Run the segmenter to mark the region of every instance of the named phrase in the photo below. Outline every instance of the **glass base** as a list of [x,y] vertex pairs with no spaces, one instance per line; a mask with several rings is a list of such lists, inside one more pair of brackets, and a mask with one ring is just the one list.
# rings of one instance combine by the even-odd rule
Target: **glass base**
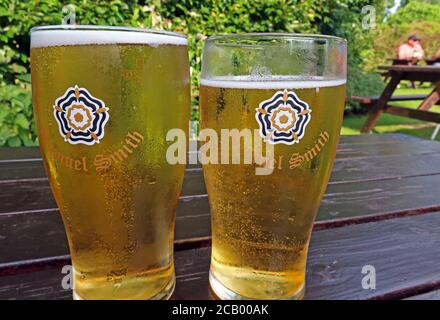
[[[173,293],[175,288],[176,280],[175,276],[173,276],[171,280],[169,282],[163,289],[163,290],[154,296],[148,299],[149,300],[169,300]],[[73,300],[86,300],[81,297],[78,294],[74,289],[73,291]]]
[[[246,297],[239,294],[231,290],[223,285],[214,275],[210,269],[209,276],[209,280],[210,286],[213,292],[219,299],[224,300],[254,300],[250,297]],[[305,290],[305,285],[303,285],[295,294],[289,297],[284,297],[283,300],[301,300],[304,298]]]

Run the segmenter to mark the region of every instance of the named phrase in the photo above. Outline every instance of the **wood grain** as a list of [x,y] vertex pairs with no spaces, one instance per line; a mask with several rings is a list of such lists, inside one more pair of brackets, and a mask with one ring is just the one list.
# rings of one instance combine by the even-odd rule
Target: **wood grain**
[[440,123],[440,114],[436,112],[433,112],[424,110],[414,109],[410,109],[406,107],[391,105],[386,105],[384,112],[389,114],[416,119],[423,121],[431,122]]
[[[440,288],[440,272],[437,259],[432,259],[440,254],[440,239],[437,235],[440,230],[440,211],[415,217],[389,220],[314,232],[312,236],[307,271],[307,284],[306,299],[399,299],[409,296],[421,290]],[[175,298],[179,299],[206,298],[211,297],[207,283],[207,272],[202,271],[209,266],[209,249],[204,248],[185,253],[188,263],[178,270],[178,284],[185,283],[177,287]],[[377,279],[375,290],[363,290],[361,282],[363,276],[361,272],[364,265],[371,265],[375,267]]]
[[[358,182],[389,179],[399,179],[406,177],[431,175],[440,174],[440,148],[438,153],[435,148],[431,148],[429,153],[425,154],[391,155],[378,157],[372,156],[365,156],[364,152],[358,150],[348,149],[342,149],[341,157],[343,153],[346,158],[335,161],[332,175],[330,179],[330,185],[351,182]],[[0,214],[4,213],[25,212],[34,210],[53,209],[57,207],[47,180],[43,178],[30,178],[32,179],[16,180],[9,181],[7,180],[0,181]],[[181,201],[195,195],[202,195],[207,193],[204,184],[202,168],[194,168],[186,171],[181,196]],[[382,150],[373,148],[372,152],[379,152]],[[406,146],[402,146],[401,150],[406,150]],[[440,147],[440,142],[433,145]]]
[[363,133],[371,132],[384,110],[384,108],[390,98],[393,94],[395,90],[400,82],[402,78],[401,72],[396,74],[392,74],[390,81],[389,81],[378,99],[371,108],[367,118],[360,131]]
[[[439,246],[439,218],[440,200],[440,144],[399,134],[381,135],[345,136],[341,138],[332,177],[318,214],[310,253],[307,298],[332,299],[397,299],[421,296],[440,289],[439,270],[434,268]],[[69,262],[68,250],[63,226],[44,173],[37,148],[15,148],[7,152],[0,147],[0,298],[34,299],[45,298],[65,299],[71,297],[71,292],[62,290],[60,283],[62,276],[59,268]],[[175,232],[176,268],[178,285],[175,298],[183,299],[210,298],[207,282],[210,247],[210,213],[200,165],[191,165],[186,173],[182,195],[179,200]],[[359,263],[378,264],[378,286],[375,292],[359,291],[360,277]]]
[[[318,213],[315,228],[322,229],[343,226],[349,224],[362,223],[440,210],[440,190],[439,186],[440,175],[431,175],[398,179],[358,182],[329,185]],[[63,255],[68,253],[64,231],[61,219],[57,210],[46,211],[42,210],[23,214],[0,214],[0,252],[6,252],[0,256],[0,263],[15,261],[19,259],[31,259],[49,257],[53,255]],[[209,207],[207,195],[180,198],[177,214],[175,236],[176,240],[181,240],[210,236],[210,220]],[[12,245],[16,250],[8,250]]]
[[[436,290],[440,289],[440,271],[436,257],[440,256],[440,237],[436,236],[440,233],[440,211],[415,217],[395,219],[313,232],[310,248],[307,271],[307,282],[306,299],[399,299],[411,297],[421,291]],[[61,266],[34,272],[0,277],[0,299],[36,299],[40,298],[59,299],[67,299],[71,297],[70,292],[61,288]],[[174,299],[208,299],[212,298],[208,285],[208,276],[210,248],[201,248],[176,252],[175,260],[177,283]],[[362,289],[361,281],[364,276],[361,272],[364,265],[375,266],[377,279],[375,291]]]
[[[407,95],[394,95],[390,97],[389,101],[407,101],[422,100],[426,98],[428,94],[411,94]],[[363,105],[368,105],[373,103],[378,100],[380,96],[370,96],[366,97],[362,96],[350,96],[346,99],[353,101],[358,102]]]
[[[409,143],[405,141],[394,140],[394,141],[373,144],[365,143],[356,143],[340,144],[336,158],[336,163],[350,159],[356,159],[374,157],[402,156],[409,155],[423,155],[427,154],[440,153],[440,143],[434,142],[427,140],[421,140],[416,143]],[[33,160],[31,161],[25,161],[11,162],[7,161],[0,164],[0,183],[27,181],[38,178],[45,181],[46,175],[43,166],[42,160]],[[201,164],[195,164],[190,166],[186,171],[185,179],[190,178],[189,172],[200,169]]]
[[426,293],[410,297],[405,299],[406,300],[440,300],[440,290],[435,290]]
[[[390,143],[398,141],[424,141],[422,139],[407,135],[398,133],[387,133],[389,134],[371,135],[342,135],[340,138],[340,144],[344,145],[347,144],[375,144]],[[41,156],[39,147],[0,147],[0,163],[10,162],[33,161],[41,161]],[[190,142],[192,145],[193,141]]]

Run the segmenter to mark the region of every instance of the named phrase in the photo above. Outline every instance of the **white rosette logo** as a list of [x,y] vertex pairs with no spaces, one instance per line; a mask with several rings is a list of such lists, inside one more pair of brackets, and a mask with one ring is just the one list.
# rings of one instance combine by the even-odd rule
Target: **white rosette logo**
[[260,136],[267,142],[271,144],[276,144],[280,143],[290,145],[297,143],[303,138],[307,126],[311,117],[311,110],[307,103],[299,99],[294,92],[285,90],[276,92],[271,98],[260,103],[259,108],[257,108],[255,116],[260,128]]
[[92,96],[85,88],[81,88],[76,86],[68,88],[63,96],[55,100],[54,109],[54,116],[58,124],[60,133],[66,142],[73,144],[81,144],[92,145],[99,142],[104,136],[104,129],[105,125],[109,119],[108,109],[103,101]]

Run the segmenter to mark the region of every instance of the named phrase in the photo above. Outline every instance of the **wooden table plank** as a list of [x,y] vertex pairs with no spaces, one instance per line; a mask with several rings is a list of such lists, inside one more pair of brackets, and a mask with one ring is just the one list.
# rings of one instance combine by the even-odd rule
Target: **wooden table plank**
[[426,213],[426,208],[432,211],[436,211],[440,209],[440,190],[439,185],[440,179],[440,175],[428,175],[397,179],[359,182],[342,184],[329,185],[321,203],[321,206],[318,212],[318,221],[343,219],[353,217],[353,223],[358,218],[365,218],[369,216],[382,215],[397,213],[407,214],[412,212],[416,214],[419,209]]
[[[359,150],[355,151],[351,150],[350,152],[358,155],[358,157],[349,156],[349,158],[339,159],[335,162],[332,175],[330,181],[330,185],[339,183],[354,182],[388,179],[397,179],[420,175],[432,175],[440,173],[440,151],[425,155],[416,154],[374,157],[364,157]],[[13,180],[6,180],[0,181],[0,213],[8,213],[37,210],[52,209],[57,207],[54,200],[48,183],[45,178],[31,178],[33,179]],[[186,171],[181,196],[185,198],[196,195],[202,195],[207,193],[204,185],[202,168],[194,168]],[[440,143],[433,143],[435,147],[440,147]],[[435,151],[434,146],[429,149]],[[406,150],[403,145],[401,149]]]
[[426,293],[414,296],[404,299],[405,300],[440,300],[440,290],[435,290]]
[[[361,143],[357,144],[339,145],[338,151],[335,163],[346,160],[353,159],[376,157],[386,157],[393,156],[398,157],[408,155],[420,155],[440,153],[440,143],[427,140],[421,140],[417,143],[409,143],[405,141],[398,141],[376,144],[367,144]],[[13,182],[19,182],[19,180],[39,179],[46,180],[46,174],[44,170],[42,160],[35,160],[37,161],[7,162],[0,163],[0,183],[4,181],[13,180]],[[202,165],[198,164],[191,167],[193,168],[187,169],[187,174],[191,171],[200,169]]]
[[[408,177],[424,175],[434,175],[440,173],[440,153],[435,153],[422,156],[417,155],[362,158],[339,160],[335,162],[332,176],[330,180],[330,185],[351,182],[357,182],[388,179],[400,179],[404,177]],[[49,186],[45,179],[28,179],[21,181],[0,181],[0,213],[15,213],[23,211],[28,211],[52,209],[57,208]],[[203,175],[201,169],[192,169],[186,172],[182,193],[181,202],[186,202],[191,201],[195,195],[204,195],[206,192],[203,181]]]
[[[440,288],[440,272],[437,259],[432,259],[440,254],[440,237],[437,236],[440,230],[440,211],[415,217],[395,219],[314,232],[312,236],[308,264],[306,299],[376,299],[380,298],[397,299],[412,295],[419,290]],[[207,271],[209,264],[209,247],[188,252],[184,251],[187,263],[176,269],[178,277],[178,284],[176,292],[176,299],[210,298],[210,294],[208,290]],[[376,269],[377,282],[375,290],[364,290],[360,284],[363,276],[361,272],[363,265],[373,265]]]
[[42,179],[47,180],[46,173],[44,169],[42,160],[37,160],[33,161],[8,162],[0,163],[0,181],[11,180],[22,180],[39,178]]
[[[337,184],[329,185],[319,210],[315,227],[322,229],[340,226],[353,223],[360,223],[392,218],[397,216],[414,215],[426,212],[440,210],[440,190],[439,185],[440,175],[430,175],[396,179]],[[22,214],[0,214],[0,252],[6,252],[7,254],[0,255],[0,263],[15,261],[19,259],[29,259],[42,258],[54,255],[63,255],[68,253],[62,222],[57,210],[45,211],[44,210]],[[210,216],[207,196],[194,196],[181,198],[178,206],[175,239],[181,240],[199,237],[206,237],[210,235]],[[12,244],[16,250],[8,250]],[[50,247],[43,247],[48,243]]]
[[[440,144],[403,135],[367,135],[342,138],[331,181],[318,215],[315,230],[338,227],[354,223],[370,226],[369,222],[440,210],[440,172],[438,164],[440,159]],[[2,173],[16,171],[17,177],[27,170],[31,178],[37,169],[38,164],[42,173],[41,161],[11,161],[0,158],[0,252],[8,252],[7,256],[0,254],[0,274],[16,262],[21,267],[18,274],[0,278],[0,296],[10,294],[14,286],[7,281],[16,281],[19,296],[24,294],[34,298],[46,295],[52,297],[70,297],[39,282],[40,287],[32,285],[32,277],[28,280],[19,277],[37,265],[35,277],[49,277],[46,283],[52,283],[55,270],[59,281],[59,269],[55,268],[51,272],[43,266],[53,265],[53,261],[64,261],[68,252],[63,226],[45,177],[25,179],[17,181],[2,181]],[[179,201],[176,230],[176,248],[180,250],[190,247],[184,243],[190,239],[190,245],[207,245],[210,232],[210,221],[209,208],[202,180],[202,170],[192,167],[186,174],[182,196]],[[198,280],[206,276],[206,270],[202,275],[198,269],[189,276],[184,271],[178,281],[188,282],[184,285],[193,290],[195,295],[199,294],[206,295],[206,291],[197,290],[199,285]],[[191,254],[206,258],[209,264],[209,248],[193,250],[184,250],[186,259],[191,259]],[[400,295],[407,296],[417,294],[414,284],[409,287],[402,289]],[[427,283],[422,283],[424,292],[431,289]],[[41,259],[38,263],[22,260]],[[30,154],[23,149],[23,155],[29,158]],[[189,261],[183,260],[182,265],[187,265]],[[6,283],[3,287],[2,280]]]
[[392,65],[390,66],[379,66],[378,68],[382,70],[385,70],[399,72],[409,72],[430,73],[440,74],[440,68],[437,66],[433,66],[427,65],[429,66],[403,65]]
[[[415,217],[394,219],[313,232],[308,264],[306,299],[399,299],[413,296],[417,293],[440,289],[440,272],[437,259],[431,258],[440,256],[440,237],[436,236],[440,233],[440,211]],[[62,276],[59,266],[35,272],[0,277],[0,299],[70,298],[70,292],[61,288]],[[208,275],[210,248],[202,248],[176,252],[175,257],[177,284],[174,299],[207,299],[212,298],[208,288]],[[377,279],[375,290],[364,290],[361,285],[362,275],[361,270],[364,265],[375,266]]]
[[[8,213],[57,208],[57,206],[54,199],[48,182],[46,178],[30,178],[32,179],[14,180],[8,180],[0,181],[0,213]],[[203,180],[203,174],[201,169],[194,170],[186,170],[184,184],[182,188],[181,197],[206,193],[206,191]]]
[[39,147],[0,147],[0,163],[2,163],[6,161],[12,161],[11,160],[16,162],[23,161],[27,160],[28,161],[36,160],[41,158]]
[[440,173],[440,153],[432,153],[434,154],[395,155],[391,156],[371,157],[348,158],[335,161],[331,177],[328,185],[346,183],[361,181],[367,181],[389,179],[396,179],[405,177],[427,175],[432,175]]
[[[386,133],[388,134],[372,135],[342,135],[340,143],[346,144],[363,142],[364,143],[374,143],[391,142],[397,140],[419,139],[405,134],[395,133]],[[40,159],[41,155],[38,147],[0,147],[0,161],[8,160],[12,160],[16,161],[26,159]]]
[[[356,135],[341,135],[339,145],[353,145],[372,144],[376,145],[392,143],[402,141],[406,142],[411,141],[417,141],[420,143],[432,143],[432,141],[420,139],[420,138],[404,134],[396,133],[388,133],[384,134]],[[41,161],[41,156],[39,147],[0,147],[0,165],[9,162],[24,162]]]
[[27,273],[11,276],[6,276],[0,277],[0,300],[15,300],[19,299],[24,300],[42,300],[40,299],[49,300],[72,300],[72,292],[69,290],[64,290],[61,286],[61,281],[64,275],[61,272],[61,268],[49,268],[51,269],[42,270],[37,272]]
[[[404,135],[395,134],[393,135],[385,135],[384,139],[378,139],[379,135],[349,136],[342,136],[337,153],[336,162],[351,159],[365,157],[375,157],[424,154],[440,153],[440,143],[428,140],[424,140]],[[26,180],[22,182],[37,178],[45,180],[46,176],[40,156],[38,148],[31,148],[33,158],[20,158],[20,156],[27,157],[31,156],[26,148],[14,148],[13,155],[19,157],[15,159],[9,159],[0,160],[0,183],[9,181],[20,182],[15,180]],[[192,176],[187,171],[196,170],[202,166],[199,163],[194,165],[189,165],[190,169],[187,169],[186,180]],[[0,159],[8,156],[10,148],[0,148]]]

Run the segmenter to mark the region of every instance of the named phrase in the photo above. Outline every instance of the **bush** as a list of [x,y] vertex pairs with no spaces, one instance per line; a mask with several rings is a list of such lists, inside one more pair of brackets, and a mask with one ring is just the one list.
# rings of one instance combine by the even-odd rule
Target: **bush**
[[36,145],[36,130],[32,112],[31,95],[30,85],[22,87],[14,85],[5,85],[0,88],[0,145],[14,146],[31,146]]
[[[217,33],[262,32],[296,32],[332,34],[345,37],[349,40],[350,64],[357,65],[362,63],[361,53],[364,47],[369,46],[370,37],[361,28],[361,8],[368,3],[382,9],[386,0],[337,0],[333,1],[323,0],[212,0],[208,1],[192,0],[130,0],[126,1],[116,0],[73,0],[68,2],[76,6],[76,24],[134,26],[170,30],[184,33],[188,35],[191,72],[191,81],[194,95],[191,119],[198,120],[197,99],[198,84],[201,62],[201,53],[205,37]],[[36,0],[32,1],[12,0],[0,0],[0,145],[30,145],[37,142],[30,100],[29,51],[29,31],[31,27],[41,25],[60,24],[64,15],[63,10],[65,2],[58,0]]]
[[[347,96],[364,96],[379,95],[383,91],[384,87],[384,83],[381,77],[376,73],[371,72],[369,73],[365,73],[357,67],[351,66],[348,71],[347,88]],[[346,112],[351,113],[366,113],[368,110],[360,106],[358,102],[348,101],[346,105]]]
[[395,58],[398,46],[406,41],[409,35],[414,34],[421,38],[421,43],[425,51],[426,57],[431,57],[440,47],[440,2],[434,3],[426,3],[422,1],[411,0],[394,14],[388,17],[383,24],[378,25],[374,33],[375,40],[364,60],[366,70],[374,70],[379,65],[389,64],[388,58]]

